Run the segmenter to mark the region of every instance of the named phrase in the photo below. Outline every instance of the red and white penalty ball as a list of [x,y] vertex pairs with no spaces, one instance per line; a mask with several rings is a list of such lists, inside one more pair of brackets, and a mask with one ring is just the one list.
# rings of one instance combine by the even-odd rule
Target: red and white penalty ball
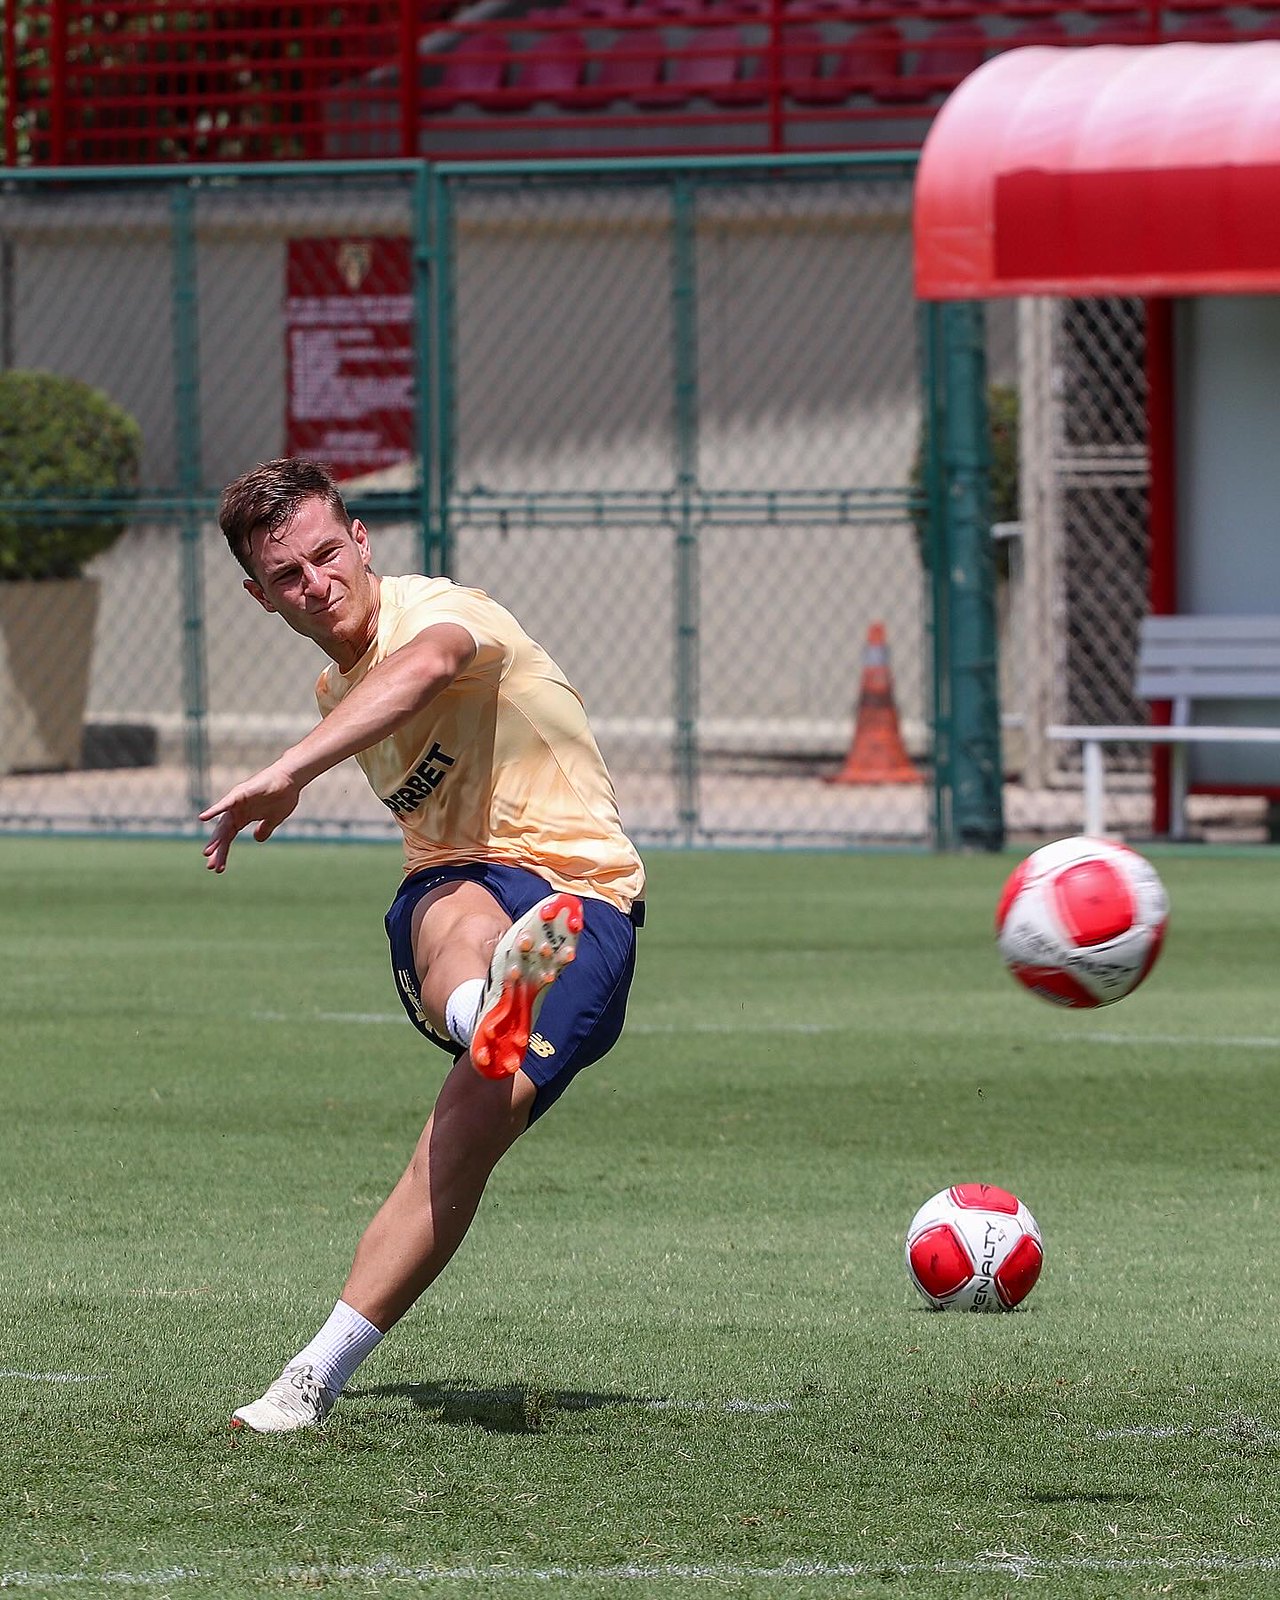
[[1104,839],[1081,836],[1061,840],[1036,850],[1017,867],[1005,883],[996,912],[997,943],[1002,958],[1016,980],[1041,998],[1066,1007],[1089,1008],[1113,1003],[1131,993],[1150,973],[1162,949],[1169,916],[1169,900],[1156,870],[1142,855],[1125,845]]
[[906,1269],[917,1290],[934,1310],[1011,1311],[1025,1300],[1037,1282],[1043,1263],[1043,1245],[1039,1227],[1027,1207],[1012,1193],[987,1183],[959,1183],[931,1197],[915,1214],[908,1229],[906,1244]]

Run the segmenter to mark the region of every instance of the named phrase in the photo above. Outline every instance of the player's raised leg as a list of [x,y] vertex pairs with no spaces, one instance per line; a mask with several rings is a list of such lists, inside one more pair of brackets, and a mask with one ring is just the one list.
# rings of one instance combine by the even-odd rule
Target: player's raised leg
[[495,947],[469,1048],[473,1065],[483,1076],[498,1079],[514,1074],[522,1063],[537,1014],[548,987],[575,957],[577,940],[584,923],[582,902],[573,894],[559,893],[547,898],[513,923]]
[[422,1011],[438,1036],[447,1035],[469,1052],[476,1070],[486,1077],[505,1078],[519,1069],[546,989],[574,958],[584,920],[582,902],[576,895],[550,890],[513,922],[487,888],[466,879],[450,881],[426,893],[414,909],[412,945]]

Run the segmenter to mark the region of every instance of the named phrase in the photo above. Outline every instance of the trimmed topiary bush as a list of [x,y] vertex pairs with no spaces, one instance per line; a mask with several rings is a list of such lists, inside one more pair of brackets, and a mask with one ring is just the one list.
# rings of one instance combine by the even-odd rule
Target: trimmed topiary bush
[[3,502],[129,494],[137,489],[142,438],[138,422],[104,394],[78,379],[37,371],[0,372],[0,581],[60,579],[80,576],[86,563],[116,542],[126,529],[125,517],[111,514],[49,515],[8,510]]

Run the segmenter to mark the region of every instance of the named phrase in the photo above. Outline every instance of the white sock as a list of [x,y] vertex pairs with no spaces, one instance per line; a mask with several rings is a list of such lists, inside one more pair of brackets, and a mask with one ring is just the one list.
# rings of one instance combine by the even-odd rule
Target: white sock
[[336,1394],[341,1392],[358,1367],[382,1339],[383,1333],[359,1312],[339,1299],[327,1321],[314,1338],[288,1363],[289,1367],[308,1365],[325,1388]]
[[446,1003],[445,1020],[450,1036],[465,1049],[470,1045],[474,1033],[478,1013],[485,986],[485,979],[475,978],[461,983],[452,991]]

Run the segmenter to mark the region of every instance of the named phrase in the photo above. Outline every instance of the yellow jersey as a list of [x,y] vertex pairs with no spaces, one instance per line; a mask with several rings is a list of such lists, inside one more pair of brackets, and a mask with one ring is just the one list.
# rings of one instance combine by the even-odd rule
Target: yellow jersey
[[556,888],[603,899],[626,913],[644,893],[644,869],[638,853],[622,829],[614,790],[579,697],[550,656],[527,635],[509,612],[486,594],[439,577],[382,577],[377,639],[347,674],[332,664],[318,677],[316,696],[322,718],[330,713],[370,670],[431,625],[450,622],[465,629],[475,641],[476,656],[447,688],[391,735],[355,756],[375,793],[391,811],[404,835],[406,873],[455,862],[497,862],[534,871]]

